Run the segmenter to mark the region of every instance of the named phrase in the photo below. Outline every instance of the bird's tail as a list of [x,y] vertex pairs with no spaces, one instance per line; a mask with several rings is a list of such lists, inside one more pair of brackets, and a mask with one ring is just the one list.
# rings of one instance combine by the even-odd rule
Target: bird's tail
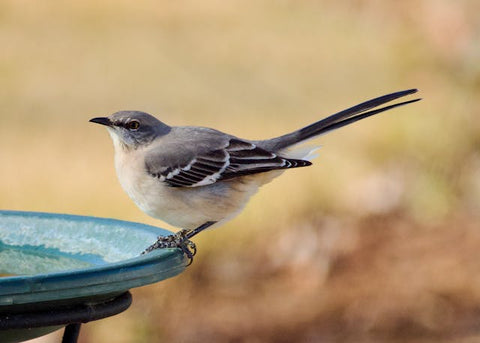
[[261,142],[262,147],[275,151],[281,150],[305,141],[316,136],[321,135],[363,119],[388,110],[421,100],[419,98],[398,103],[375,109],[374,108],[401,97],[412,94],[417,92],[417,89],[410,89],[381,96],[364,102],[334,114],[303,128],[288,134]]

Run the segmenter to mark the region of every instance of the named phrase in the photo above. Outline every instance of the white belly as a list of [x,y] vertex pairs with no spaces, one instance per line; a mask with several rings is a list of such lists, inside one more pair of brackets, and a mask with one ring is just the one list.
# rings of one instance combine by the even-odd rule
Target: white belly
[[218,225],[236,216],[244,207],[250,198],[258,189],[262,185],[280,174],[280,171],[265,173],[260,177],[254,177],[250,176],[238,178],[233,181],[221,181],[207,186],[195,187],[172,187],[147,173],[143,160],[137,160],[133,156],[140,156],[144,154],[127,154],[115,155],[115,166],[120,183],[125,191],[141,210],[151,216],[162,220],[176,227],[187,229],[193,229],[209,221],[215,221]]

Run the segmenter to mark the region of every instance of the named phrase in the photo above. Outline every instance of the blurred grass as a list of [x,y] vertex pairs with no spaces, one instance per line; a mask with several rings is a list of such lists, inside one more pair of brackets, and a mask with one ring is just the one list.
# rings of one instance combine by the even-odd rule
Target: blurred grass
[[3,87],[0,93],[0,208],[104,216],[167,226],[141,213],[124,194],[115,178],[111,142],[105,131],[88,123],[89,118],[123,109],[139,109],[155,114],[168,124],[212,126],[235,135],[252,139],[282,134],[361,101],[396,90],[418,87],[424,100],[321,138],[322,149],[313,167],[289,172],[263,188],[239,217],[221,229],[206,233],[197,239],[200,250],[194,265],[175,279],[134,291],[135,302],[130,310],[119,316],[85,326],[80,342],[234,341],[405,341],[426,342],[478,340],[480,298],[478,261],[480,212],[480,43],[479,4],[475,1],[338,1],[204,1],[200,2],[130,1],[79,2],[7,0],[0,2],[0,79]]

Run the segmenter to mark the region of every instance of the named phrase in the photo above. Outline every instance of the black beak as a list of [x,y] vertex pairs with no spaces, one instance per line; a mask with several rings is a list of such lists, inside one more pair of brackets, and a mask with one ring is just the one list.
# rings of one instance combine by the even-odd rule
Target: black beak
[[111,121],[108,117],[97,117],[89,120],[89,122],[91,122],[99,124],[108,126],[112,126],[112,122]]

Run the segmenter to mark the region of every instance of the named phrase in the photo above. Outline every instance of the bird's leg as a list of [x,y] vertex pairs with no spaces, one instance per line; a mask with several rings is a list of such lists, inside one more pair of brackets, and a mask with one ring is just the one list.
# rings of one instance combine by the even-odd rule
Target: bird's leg
[[196,228],[192,230],[187,230],[183,229],[174,234],[166,236],[161,236],[157,237],[157,241],[142,252],[142,255],[146,253],[150,252],[156,249],[169,248],[177,248],[181,249],[184,254],[190,259],[189,266],[193,261],[193,257],[196,253],[197,250],[194,242],[190,241],[190,237],[191,238],[217,222],[211,221],[203,224]]
[[215,221],[209,221],[192,230],[189,230],[187,233],[185,237],[188,239],[189,239],[196,235],[202,231],[215,224],[217,222]]

